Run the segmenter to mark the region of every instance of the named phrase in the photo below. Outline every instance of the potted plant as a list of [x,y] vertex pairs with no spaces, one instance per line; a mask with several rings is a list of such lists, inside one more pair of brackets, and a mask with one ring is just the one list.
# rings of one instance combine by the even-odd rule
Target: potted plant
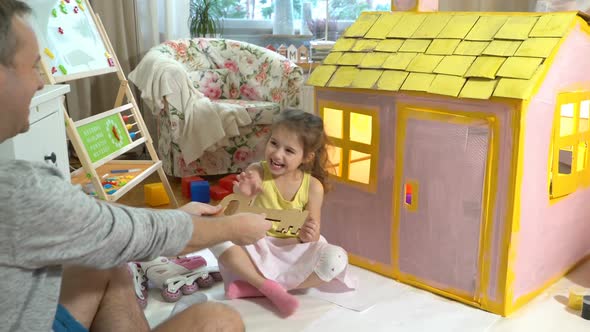
[[189,30],[192,37],[217,37],[220,33],[222,29],[221,21],[223,10],[219,1],[215,0],[190,0]]

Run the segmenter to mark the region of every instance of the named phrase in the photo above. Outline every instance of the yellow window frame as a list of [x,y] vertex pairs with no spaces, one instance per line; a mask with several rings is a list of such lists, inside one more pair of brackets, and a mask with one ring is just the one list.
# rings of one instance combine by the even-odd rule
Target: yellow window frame
[[[379,145],[379,110],[375,107],[369,107],[353,104],[342,103],[323,101],[319,101],[319,110],[320,115],[324,121],[328,121],[324,116],[324,110],[328,108],[342,111],[342,132],[340,138],[328,135],[331,145],[341,149],[340,164],[340,176],[330,174],[331,178],[337,181],[349,184],[355,187],[368,192],[375,193],[377,188],[377,172]],[[368,144],[352,141],[350,138],[351,124],[350,119],[352,113],[371,116],[371,142]],[[349,179],[349,175],[351,160],[351,151],[357,151],[361,153],[370,155],[369,184],[355,181]]]
[[[581,92],[566,92],[558,94],[554,116],[553,134],[550,155],[550,186],[551,184],[550,198],[554,199],[562,197],[574,192],[579,188],[590,184],[590,169],[589,165],[590,129],[580,133],[580,119],[581,103],[590,100],[590,91],[585,91]],[[574,105],[572,117],[572,129],[569,135],[562,136],[561,130],[562,112],[562,106],[572,104]],[[571,150],[572,156],[570,174],[564,174],[559,172],[560,155],[560,150]],[[579,145],[586,143],[584,156],[585,160],[579,161],[579,150]],[[577,170],[580,161],[584,165],[583,170]]]

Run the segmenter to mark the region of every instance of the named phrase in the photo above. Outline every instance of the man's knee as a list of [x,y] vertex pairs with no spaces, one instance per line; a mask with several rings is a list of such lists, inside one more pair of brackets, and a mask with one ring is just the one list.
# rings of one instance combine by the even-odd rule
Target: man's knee
[[244,325],[240,314],[234,309],[224,304],[212,302],[193,305],[183,311],[181,314],[193,317],[195,326],[202,327],[197,331],[244,331]]

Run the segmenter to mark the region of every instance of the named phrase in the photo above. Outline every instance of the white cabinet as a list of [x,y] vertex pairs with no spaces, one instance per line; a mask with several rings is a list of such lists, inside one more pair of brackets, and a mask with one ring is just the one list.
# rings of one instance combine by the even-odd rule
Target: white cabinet
[[31,102],[29,119],[30,127],[28,131],[19,135],[0,144],[0,160],[14,160],[14,159],[45,162],[55,166],[64,174],[69,177],[69,166],[66,137],[63,102],[64,100],[64,95],[70,91],[69,85],[48,85],[36,93]]

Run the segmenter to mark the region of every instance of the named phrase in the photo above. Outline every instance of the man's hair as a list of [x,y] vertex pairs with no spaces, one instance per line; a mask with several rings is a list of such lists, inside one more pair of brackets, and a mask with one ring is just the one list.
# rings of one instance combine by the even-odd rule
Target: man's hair
[[0,64],[7,66],[11,66],[12,65],[17,48],[18,41],[16,36],[12,29],[12,20],[15,15],[21,16],[30,12],[31,8],[24,2],[17,0],[0,0]]

